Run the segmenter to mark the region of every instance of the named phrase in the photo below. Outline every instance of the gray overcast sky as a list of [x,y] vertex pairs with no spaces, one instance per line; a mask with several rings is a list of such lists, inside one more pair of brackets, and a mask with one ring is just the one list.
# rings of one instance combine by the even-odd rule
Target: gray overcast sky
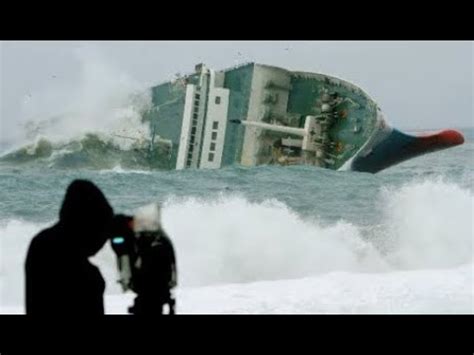
[[43,102],[45,106],[55,102],[59,114],[62,110],[63,98],[81,82],[81,61],[78,57],[78,48],[93,47],[109,64],[137,82],[143,84],[152,84],[167,80],[177,72],[186,73],[192,72],[196,63],[203,62],[216,69],[221,69],[244,62],[252,61],[279,66],[295,70],[320,72],[337,76],[357,84],[376,100],[393,126],[404,129],[417,129],[473,126],[473,42],[381,42],[377,41],[361,42],[344,42],[270,41],[266,42],[232,41],[182,41],[156,42],[152,41],[72,42],[25,42],[2,42],[0,49],[0,94],[2,139],[7,140],[24,115],[23,105],[26,97],[44,92],[56,92],[59,96]]

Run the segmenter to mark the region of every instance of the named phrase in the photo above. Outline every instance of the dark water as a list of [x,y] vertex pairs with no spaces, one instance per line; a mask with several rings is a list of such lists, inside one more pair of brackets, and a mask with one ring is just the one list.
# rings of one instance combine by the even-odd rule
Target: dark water
[[54,219],[66,187],[73,179],[82,178],[93,180],[104,191],[118,211],[130,211],[151,200],[165,201],[170,198],[193,197],[212,200],[224,195],[239,195],[255,203],[275,198],[303,216],[319,216],[323,221],[332,222],[341,218],[359,224],[374,224],[377,219],[377,195],[382,188],[398,188],[409,182],[441,179],[472,191],[473,187],[474,152],[473,133],[472,129],[463,131],[467,141],[464,145],[411,160],[374,175],[355,172],[340,172],[304,166],[283,167],[273,166],[251,168],[231,167],[218,170],[195,170],[173,171],[128,169],[120,165],[101,169],[76,169],[67,166],[52,168],[42,163],[25,161],[23,156],[16,160],[12,158],[0,163],[0,221],[16,218],[39,222]]

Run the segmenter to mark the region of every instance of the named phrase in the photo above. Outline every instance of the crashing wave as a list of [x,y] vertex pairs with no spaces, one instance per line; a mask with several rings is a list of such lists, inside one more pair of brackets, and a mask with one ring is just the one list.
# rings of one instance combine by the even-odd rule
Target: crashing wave
[[92,104],[87,102],[76,110],[46,118],[32,119],[23,126],[27,143],[20,143],[16,148],[9,151],[0,156],[0,162],[4,164],[46,166],[50,168],[67,168],[111,169],[119,165],[125,169],[170,169],[170,163],[172,151],[172,141],[164,140],[156,135],[152,137],[150,133],[148,118],[148,113],[151,108],[151,100],[149,91],[136,91],[124,94],[116,95],[112,92],[104,96],[103,100],[93,100]]
[[[170,146],[166,142],[158,141],[153,144],[148,140],[129,139],[125,136],[108,136],[101,134],[87,133],[82,138],[65,141],[53,141],[44,137],[38,138],[35,142],[14,150],[0,157],[0,162],[14,164],[45,165],[51,168],[79,168],[102,169],[111,169],[118,165],[125,169],[137,168],[144,169],[169,169],[168,164],[171,152]],[[127,146],[123,148],[122,140],[126,140]]]

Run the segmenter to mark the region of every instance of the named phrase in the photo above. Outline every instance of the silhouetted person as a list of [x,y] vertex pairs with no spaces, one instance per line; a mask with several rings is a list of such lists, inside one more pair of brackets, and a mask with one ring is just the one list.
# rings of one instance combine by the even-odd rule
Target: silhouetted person
[[105,289],[105,282],[97,267],[90,263],[89,258],[97,253],[103,246],[108,238],[106,231],[113,217],[113,211],[102,192],[91,182],[84,180],[75,180],[68,188],[61,208],[59,222],[53,226],[42,231],[34,237],[29,247],[25,265],[26,277],[26,314],[58,315],[63,314],[94,315],[104,314],[103,294]]

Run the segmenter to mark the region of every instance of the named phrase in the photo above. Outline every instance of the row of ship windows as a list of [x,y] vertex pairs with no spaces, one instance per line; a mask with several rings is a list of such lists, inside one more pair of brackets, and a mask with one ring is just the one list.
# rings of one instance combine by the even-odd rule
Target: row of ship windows
[[[191,132],[190,140],[190,144],[188,152],[188,165],[192,164],[191,163],[192,156],[194,145],[195,139],[196,127],[192,127]],[[208,161],[212,162],[214,159],[214,153],[216,149],[216,144],[215,142],[211,142],[210,147],[210,151],[211,151],[208,156]],[[215,141],[217,138],[217,131],[213,131],[211,136],[211,140]],[[213,129],[217,129],[218,125],[218,121],[214,121],[213,124]]]
[[216,143],[215,142],[217,138],[217,131],[219,122],[217,121],[213,121],[212,129],[213,129],[212,133],[211,134],[211,140],[214,141],[210,143],[210,151],[208,157],[208,161],[211,162],[214,160],[215,151],[216,147]]
[[195,136],[196,132],[197,121],[198,117],[199,105],[200,94],[196,93],[198,94],[195,94],[195,98],[193,112],[193,118],[192,122],[191,135],[189,145],[187,160],[187,164],[188,168],[191,164],[192,160],[192,155],[194,147]]
[[[189,166],[191,165],[193,149],[194,149],[195,136],[197,128],[198,111],[199,105],[200,94],[195,94],[195,98],[194,105],[192,125],[189,150],[188,149],[187,165]],[[210,152],[208,156],[208,161],[211,162],[214,160],[216,146],[216,142],[211,142],[210,147]],[[213,131],[211,136],[211,140],[215,141],[217,138],[217,131]],[[215,104],[221,104],[221,97],[216,95],[215,100]],[[214,130],[218,130],[218,121],[214,121],[212,128]]]

